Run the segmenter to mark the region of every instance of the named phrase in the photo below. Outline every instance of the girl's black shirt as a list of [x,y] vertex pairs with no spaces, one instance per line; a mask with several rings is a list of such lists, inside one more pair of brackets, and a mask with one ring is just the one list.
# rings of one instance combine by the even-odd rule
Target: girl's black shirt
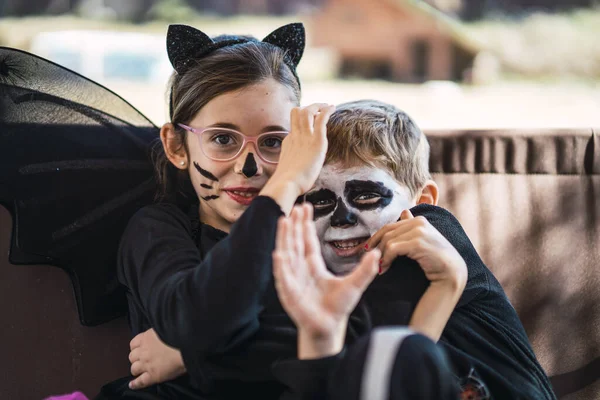
[[275,358],[293,358],[296,354],[296,332],[293,324],[279,306],[272,280],[271,259],[274,248],[277,220],[283,214],[275,201],[268,197],[258,196],[251,204],[227,234],[210,226],[194,222],[190,215],[174,204],[166,203],[144,207],[133,216],[123,236],[119,250],[118,267],[119,281],[127,287],[130,326],[134,336],[152,327],[164,343],[181,350],[188,375],[174,381],[158,385],[150,390],[163,398],[231,399],[249,395],[275,399],[282,391],[282,385],[274,381],[270,368]]
[[[157,385],[149,390],[162,398],[220,399],[254,398],[277,399],[283,394],[288,398],[312,398],[327,391],[328,376],[341,356],[309,361],[297,360],[296,329],[278,301],[272,278],[271,257],[274,249],[277,220],[283,213],[272,198],[258,196],[233,226],[230,235],[198,222],[173,204],[161,204],[145,207],[132,218],[122,240],[119,259],[119,279],[128,289],[130,323],[134,335],[153,327],[164,343],[181,350],[188,374],[173,381]],[[458,381],[473,376],[485,383],[495,398],[554,399],[548,379],[534,355],[523,327],[499,283],[483,263],[457,220],[447,211],[439,207],[420,205],[411,210],[415,216],[422,215],[448,239],[464,258],[468,269],[468,280],[465,290],[439,341],[448,354]],[[367,290],[350,318],[346,340],[347,345],[377,326],[392,325],[407,325],[417,303],[429,284],[417,263],[405,257],[398,257],[386,274],[377,277]]]

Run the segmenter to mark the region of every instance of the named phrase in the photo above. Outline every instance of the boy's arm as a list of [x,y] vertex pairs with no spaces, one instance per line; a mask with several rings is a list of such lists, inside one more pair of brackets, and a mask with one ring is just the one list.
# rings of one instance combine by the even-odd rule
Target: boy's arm
[[451,280],[449,281],[442,281],[432,282],[419,301],[416,306],[409,323],[410,328],[427,336],[434,341],[438,341],[462,293],[464,286],[459,280]]
[[430,284],[420,298],[410,319],[409,326],[416,331],[420,332],[436,341],[440,338],[445,326],[458,302],[465,287],[467,279],[467,268],[465,262],[458,252],[446,238],[424,217],[415,218],[409,210],[405,210],[397,223],[385,226],[372,237],[367,244],[369,249],[378,248],[383,252],[380,274],[388,270],[397,257],[405,256],[414,260],[419,264]]

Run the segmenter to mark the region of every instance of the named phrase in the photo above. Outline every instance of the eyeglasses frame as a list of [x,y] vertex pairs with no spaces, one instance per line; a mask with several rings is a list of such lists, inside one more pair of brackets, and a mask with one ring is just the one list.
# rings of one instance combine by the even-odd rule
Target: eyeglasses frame
[[257,136],[248,136],[234,129],[217,127],[210,127],[198,129],[177,122],[178,126],[197,135],[199,140],[200,139],[200,135],[209,130],[214,130],[216,129],[231,132],[240,135],[244,140],[238,151],[234,156],[227,159],[216,159],[213,157],[208,156],[204,150],[200,140],[199,141],[201,150],[206,157],[214,161],[221,162],[225,162],[234,160],[241,154],[243,149],[247,146],[248,143],[252,143],[259,158],[265,162],[271,164],[278,164],[278,161],[270,161],[265,159],[261,154],[258,147],[258,140],[265,135],[274,134],[285,134],[286,136],[290,133],[287,131],[273,131],[265,132]]

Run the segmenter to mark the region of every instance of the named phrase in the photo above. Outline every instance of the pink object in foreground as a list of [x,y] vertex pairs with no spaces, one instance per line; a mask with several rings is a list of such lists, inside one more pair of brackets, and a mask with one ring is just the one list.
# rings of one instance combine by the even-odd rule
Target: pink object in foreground
[[70,394],[61,395],[48,397],[43,400],[89,400],[84,394],[78,391]]

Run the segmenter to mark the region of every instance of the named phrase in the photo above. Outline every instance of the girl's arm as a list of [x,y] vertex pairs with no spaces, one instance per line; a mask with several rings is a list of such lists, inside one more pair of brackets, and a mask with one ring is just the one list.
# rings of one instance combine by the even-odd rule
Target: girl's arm
[[158,205],[144,208],[133,218],[124,235],[120,253],[121,278],[128,288],[130,297],[137,302],[159,337],[170,346],[181,349],[185,356],[186,351],[202,354],[218,354],[226,351],[244,340],[258,329],[258,314],[262,308],[261,298],[270,280],[271,253],[273,249],[278,217],[282,215],[281,209],[272,198],[258,196],[233,227],[230,234],[214,246],[203,260],[191,236],[191,227],[187,216],[174,205]]

